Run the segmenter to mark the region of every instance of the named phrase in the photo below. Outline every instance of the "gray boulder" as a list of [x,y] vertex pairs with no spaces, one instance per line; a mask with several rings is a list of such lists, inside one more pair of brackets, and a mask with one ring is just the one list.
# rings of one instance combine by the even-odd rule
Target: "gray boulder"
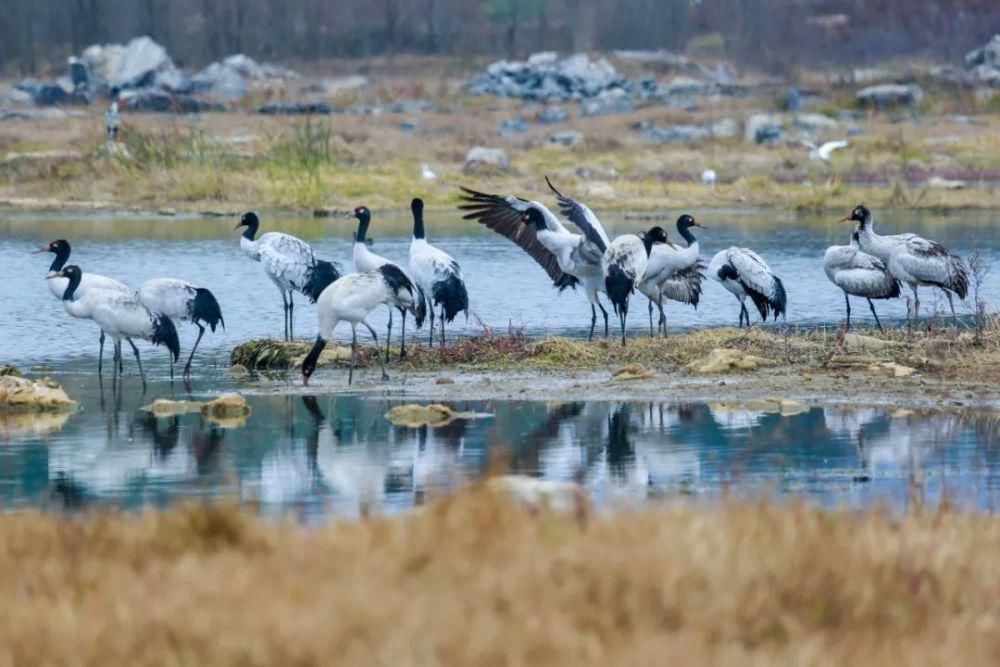
[[313,102],[275,103],[265,104],[258,108],[258,113],[266,115],[328,115],[334,113],[334,109],[330,104],[320,101]]
[[538,114],[537,119],[539,123],[546,124],[556,124],[566,122],[569,118],[569,114],[563,107],[557,106],[547,106]]
[[1000,34],[995,34],[988,43],[966,54],[964,62],[966,71],[965,80],[972,85],[981,86],[1000,87]]
[[692,125],[676,125],[666,128],[643,122],[634,126],[643,136],[648,141],[654,143],[683,142],[699,141],[711,137],[712,133],[710,129],[704,127]]
[[499,134],[505,137],[523,133],[528,130],[528,124],[523,118],[517,117],[513,117],[503,121],[499,129]]
[[744,128],[744,137],[745,141],[759,144],[772,144],[781,140],[784,132],[781,119],[776,116],[769,114],[754,114],[746,120]]
[[503,149],[490,147],[476,146],[469,150],[466,156],[463,171],[467,173],[495,171],[507,171],[510,167],[509,159],[506,153]]
[[568,130],[566,131],[558,132],[551,135],[548,140],[549,144],[568,147],[573,146],[579,143],[583,140],[583,135],[581,132],[573,130]]
[[612,89],[602,93],[599,97],[582,101],[580,107],[581,116],[588,117],[628,113],[634,110],[634,98],[622,89]]
[[793,120],[793,126],[798,130],[810,134],[815,134],[824,131],[831,130],[835,130],[839,127],[839,123],[835,120],[822,114],[814,113],[800,113],[795,116]]
[[862,108],[885,109],[914,106],[920,103],[924,97],[923,89],[917,84],[883,84],[870,86],[858,91],[855,96],[858,103]]
[[178,89],[183,87],[184,81],[182,76],[175,66],[165,48],[146,35],[132,39],[126,46],[121,61],[120,68],[111,83],[122,89],[156,87]]
[[485,73],[473,77],[468,84],[469,93],[476,95],[491,94],[506,97],[544,101],[578,100],[596,97],[609,89],[625,87],[627,79],[619,74],[606,59],[591,60],[585,53],[577,53],[561,60],[555,52],[542,52],[531,55],[526,61],[497,61],[488,66]]

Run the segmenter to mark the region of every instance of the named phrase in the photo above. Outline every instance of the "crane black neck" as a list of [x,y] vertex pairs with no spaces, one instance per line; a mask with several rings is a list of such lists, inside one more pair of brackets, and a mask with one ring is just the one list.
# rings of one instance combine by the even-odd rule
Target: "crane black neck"
[[245,238],[250,241],[254,241],[257,232],[259,227],[259,219],[254,215],[247,218],[244,224],[246,228],[242,235]]
[[677,223],[677,229],[678,233],[686,242],[689,246],[697,242],[696,238],[690,230],[690,226]]
[[425,239],[425,233],[423,215],[422,209],[414,208],[412,212],[414,220],[413,227],[413,239]]
[[355,242],[364,245],[366,241],[366,236],[370,221],[370,214],[368,211],[361,212],[358,217],[358,223],[357,234]]
[[647,257],[651,254],[652,247],[654,242],[649,234],[642,234],[641,239],[644,246]]
[[71,250],[70,244],[65,241],[56,243],[55,256],[49,268],[49,272],[56,272],[62,270],[69,258]]
[[75,292],[79,286],[81,279],[81,272],[78,270],[73,272],[69,276],[69,281],[62,298],[65,301],[73,301],[75,294]]

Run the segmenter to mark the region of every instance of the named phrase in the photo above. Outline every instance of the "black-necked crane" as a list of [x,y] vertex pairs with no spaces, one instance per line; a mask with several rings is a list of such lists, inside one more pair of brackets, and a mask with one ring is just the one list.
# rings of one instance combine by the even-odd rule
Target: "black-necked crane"
[[294,236],[280,232],[268,232],[256,238],[260,222],[255,212],[249,212],[244,214],[234,229],[245,228],[240,240],[241,249],[251,259],[260,263],[268,277],[278,288],[283,299],[284,333],[286,341],[293,337],[294,292],[300,292],[314,304],[325,288],[341,276],[339,268],[335,263],[316,258],[310,245]]
[[[371,212],[366,206],[354,208],[354,215],[358,220],[358,226],[355,236],[353,247],[353,259],[356,272],[361,273],[378,270],[382,266],[391,265],[402,270],[399,265],[386,258],[371,251],[368,246],[367,232],[371,221]],[[402,320],[400,351],[400,358],[405,358],[405,325],[407,308],[390,305],[386,341],[386,358],[388,358],[393,320],[393,310],[399,308]],[[426,300],[421,289],[417,287],[416,304],[414,315],[417,329],[421,327],[426,314]]]
[[423,216],[423,201],[416,197],[411,203],[411,211],[413,215],[413,233],[409,253],[409,272],[414,281],[430,300],[430,329],[429,344],[433,346],[435,306],[440,306],[441,328],[441,345],[445,344],[445,322],[450,323],[459,312],[464,312],[468,315],[469,301],[460,266],[451,256],[427,242]]
[[667,299],[691,305],[697,308],[702,290],[704,264],[699,261],[700,248],[697,240],[691,231],[691,227],[703,227],[691,215],[683,214],[677,220],[676,225],[678,233],[687,243],[686,247],[676,245],[658,244],[653,247],[648,259],[646,271],[637,289],[649,299],[648,307],[650,331],[653,336],[653,323],[652,319],[653,305],[656,304],[659,312],[658,330],[666,331],[666,318],[663,307],[663,300]]
[[861,250],[880,259],[896,279],[910,286],[914,297],[912,313],[914,322],[919,315],[919,303],[918,287],[923,286],[937,287],[942,290],[948,300],[953,317],[957,320],[952,293],[964,300],[968,294],[969,280],[968,269],[963,260],[939,243],[925,239],[913,233],[894,235],[879,235],[875,233],[873,216],[870,210],[862,204],[854,208],[851,214],[841,220],[856,222]]
[[217,326],[225,326],[220,306],[211,291],[184,280],[172,278],[156,278],[145,282],[138,291],[140,303],[151,312],[163,314],[175,321],[190,321],[198,328],[199,332],[183,371],[185,377],[189,376],[193,356],[208,326],[214,334]]
[[578,283],[583,286],[591,308],[591,322],[589,338],[593,338],[597,318],[596,309],[600,308],[604,319],[605,335],[608,335],[608,315],[598,295],[605,291],[603,274],[601,268],[601,257],[609,242],[601,226],[586,229],[587,235],[574,234],[543,204],[511,195],[506,197],[484,193],[462,187],[464,204],[458,207],[466,213],[463,219],[473,219],[518,245],[543,268],[560,292],[567,288],[575,288]]
[[[71,253],[71,247],[67,240],[59,239],[37,249],[35,253],[50,252],[55,255],[48,272],[48,285],[53,296],[62,301],[69,282],[68,278],[62,277],[57,275],[66,265]],[[74,292],[76,300],[80,298],[90,290],[105,290],[130,294],[135,294],[135,290],[123,283],[110,277],[88,272],[81,276],[81,280]],[[103,350],[106,336],[102,329],[99,339],[99,358],[98,373],[102,374],[103,360]],[[72,316],[92,319],[88,316],[75,314],[67,309]]]
[[384,380],[389,380],[379,348],[377,335],[365,319],[369,313],[382,304],[414,311],[415,307],[416,289],[408,277],[396,265],[386,264],[374,271],[350,274],[334,282],[324,290],[317,302],[319,333],[312,348],[304,360],[302,366],[303,380],[305,385],[314,372],[320,355],[328,341],[332,339],[334,330],[341,321],[347,321],[352,327],[351,360],[349,374],[349,384],[352,384],[357,344],[357,327],[360,323],[366,327],[373,337]]
[[617,237],[609,244],[602,258],[602,268],[605,278],[605,290],[620,321],[622,347],[626,345],[626,322],[630,296],[642,281],[645,274],[649,256],[655,244],[665,244],[672,245],[662,227],[655,226],[646,232],[639,234],[627,234]]
[[872,300],[895,298],[900,295],[899,283],[889,271],[884,262],[873,256],[860,250],[859,235],[856,230],[852,233],[850,245],[837,245],[829,247],[824,254],[823,267],[829,280],[844,291],[846,310],[846,329],[850,329],[851,309],[849,295],[865,297],[880,331],[882,327]]
[[787,301],[786,293],[782,282],[759,255],[746,248],[731,247],[716,254],[711,261],[708,268],[708,275],[719,283],[736,297],[740,304],[739,326],[743,325],[744,319],[750,326],[750,317],[744,301],[748,296],[757,308],[764,322],[772,312],[775,319],[786,311]]
[[151,312],[140,302],[138,294],[92,289],[80,296],[76,296],[76,290],[80,287],[84,273],[77,265],[69,265],[55,275],[69,280],[62,297],[67,311],[74,316],[93,319],[114,342],[115,359],[121,361],[121,339],[127,340],[132,348],[144,386],[145,378],[138,349],[132,341],[136,338],[147,340],[153,344],[166,346],[174,363],[179,358],[179,341],[175,325],[167,315]]

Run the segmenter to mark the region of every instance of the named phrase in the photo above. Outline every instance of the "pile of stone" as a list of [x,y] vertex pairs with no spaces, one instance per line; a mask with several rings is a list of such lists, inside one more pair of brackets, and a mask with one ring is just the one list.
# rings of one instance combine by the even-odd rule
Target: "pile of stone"
[[485,73],[476,76],[467,84],[470,94],[479,95],[490,94],[505,97],[546,102],[554,102],[568,100],[582,100],[596,98],[611,90],[629,88],[630,82],[626,77],[619,74],[606,59],[591,60],[587,54],[579,53],[560,59],[555,52],[542,52],[531,55],[526,61],[497,61],[488,66]]
[[1000,34],[996,34],[985,45],[970,52],[965,56],[964,63],[966,71],[965,80],[972,85],[1000,88]]

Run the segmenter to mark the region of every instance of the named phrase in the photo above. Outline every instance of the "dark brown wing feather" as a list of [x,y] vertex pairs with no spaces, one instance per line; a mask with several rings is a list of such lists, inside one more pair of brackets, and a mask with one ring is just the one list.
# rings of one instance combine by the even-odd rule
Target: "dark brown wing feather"
[[[575,286],[577,279],[562,271],[555,256],[538,240],[535,227],[521,222],[521,211],[516,208],[502,196],[484,193],[460,186],[464,193],[462,197],[463,203],[458,208],[465,212],[463,219],[474,220],[518,245],[542,267],[557,286],[562,288]],[[527,208],[528,201],[518,199],[524,203]]]

